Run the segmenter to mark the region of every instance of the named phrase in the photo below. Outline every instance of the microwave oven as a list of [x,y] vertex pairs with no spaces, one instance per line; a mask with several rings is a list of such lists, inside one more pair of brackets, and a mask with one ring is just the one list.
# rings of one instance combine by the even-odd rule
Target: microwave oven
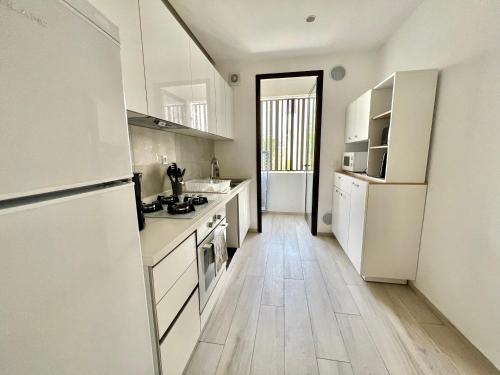
[[343,157],[342,165],[342,169],[347,171],[354,172],[364,172],[367,168],[367,152],[344,152]]

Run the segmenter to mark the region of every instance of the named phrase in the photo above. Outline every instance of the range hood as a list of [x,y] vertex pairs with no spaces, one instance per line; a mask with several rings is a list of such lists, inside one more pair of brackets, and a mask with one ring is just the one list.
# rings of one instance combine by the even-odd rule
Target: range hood
[[227,140],[227,138],[214,134],[208,133],[208,132],[192,128],[165,120],[133,111],[127,109],[127,121],[129,125],[171,132],[177,133],[185,135],[216,140]]
[[177,130],[184,129],[189,130],[192,129],[186,126],[171,122],[166,120],[143,114],[129,110],[127,110],[127,120],[130,126],[131,125],[150,128],[160,130]]

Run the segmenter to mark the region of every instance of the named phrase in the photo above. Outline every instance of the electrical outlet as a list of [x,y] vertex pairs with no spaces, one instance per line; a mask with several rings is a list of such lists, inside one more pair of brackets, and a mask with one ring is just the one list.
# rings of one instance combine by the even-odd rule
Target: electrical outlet
[[161,155],[161,164],[165,165],[170,163],[168,161],[168,156],[166,155]]

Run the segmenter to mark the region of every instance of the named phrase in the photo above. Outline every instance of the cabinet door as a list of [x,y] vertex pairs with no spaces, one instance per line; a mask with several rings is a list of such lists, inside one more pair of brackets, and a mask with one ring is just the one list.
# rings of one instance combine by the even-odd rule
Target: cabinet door
[[345,143],[347,143],[354,142],[354,135],[356,123],[356,113],[357,115],[356,108],[356,101],[354,101],[347,107],[346,112],[345,136]]
[[215,99],[215,90],[214,73],[212,65],[203,53],[195,43],[191,41],[190,42],[191,85],[192,89],[192,103],[190,107],[190,113],[191,127],[195,129],[201,130],[212,134],[216,134]]
[[370,119],[371,89],[356,100],[356,119],[354,129],[352,136],[354,142],[364,141],[368,140],[368,131]]
[[363,249],[366,203],[367,199],[368,183],[358,180],[352,182],[352,185],[350,199],[349,220],[348,241],[348,255],[352,263],[358,272],[361,272],[361,261]]
[[225,81],[216,70],[215,75],[216,79],[216,116],[217,130],[217,134],[221,136],[225,136],[226,132],[226,117],[225,90],[226,92],[225,85]]
[[339,220],[339,204],[340,206],[339,199],[340,197],[338,188],[334,186],[333,188],[332,205],[332,222],[331,226],[332,232],[338,240],[339,230],[339,224],[338,226]]
[[149,115],[186,126],[190,126],[190,109],[192,98],[190,63],[190,39],[188,35],[162,2],[157,0],[140,0],[141,22],[143,34],[143,42],[144,58]]
[[163,374],[172,375],[182,375],[184,370],[195,347],[200,334],[200,323],[199,304],[198,291],[196,290],[191,297],[180,314],[162,343],[160,345],[161,365]]
[[339,230],[338,228],[339,234],[339,242],[343,249],[347,252],[348,250],[348,241],[349,219],[350,196],[346,193],[340,190],[339,191],[340,196],[339,203],[339,224],[338,222]]
[[225,83],[225,108],[226,112],[225,121],[225,132],[224,136],[228,138],[232,138],[233,136],[233,90],[232,88],[229,84]]
[[90,2],[100,11],[115,24],[119,27],[121,56],[122,74],[126,105],[127,109],[147,115],[147,107],[142,46],[138,0],[91,0]]
[[249,186],[247,186],[239,193],[238,198],[239,220],[238,219],[239,227],[239,245],[241,246],[250,226],[250,201]]

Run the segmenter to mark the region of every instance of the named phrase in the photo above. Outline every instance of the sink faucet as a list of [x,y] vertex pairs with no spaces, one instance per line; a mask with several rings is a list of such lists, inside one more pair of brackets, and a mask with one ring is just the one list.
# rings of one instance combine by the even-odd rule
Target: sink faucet
[[215,156],[214,155],[211,161],[211,170],[210,179],[219,179],[220,177],[220,172],[219,163]]

